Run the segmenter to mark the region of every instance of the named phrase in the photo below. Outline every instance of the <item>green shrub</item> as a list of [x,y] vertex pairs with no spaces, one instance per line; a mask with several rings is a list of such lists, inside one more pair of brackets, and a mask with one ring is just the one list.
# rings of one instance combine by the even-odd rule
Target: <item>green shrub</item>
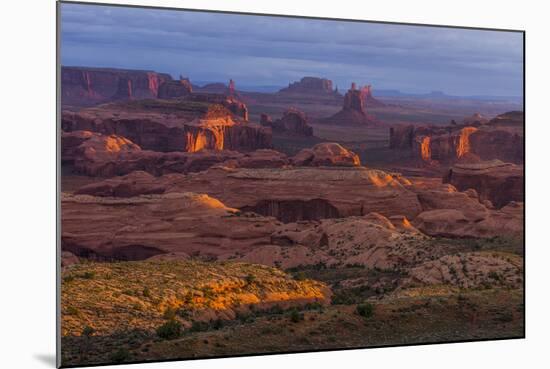
[[167,320],[174,320],[176,316],[177,311],[178,310],[172,307],[167,307],[163,314],[163,318]]
[[117,351],[112,354],[110,358],[111,360],[112,361],[116,363],[120,363],[125,361],[129,359],[130,355],[129,351],[125,348],[119,348]]
[[247,284],[252,284],[256,279],[257,278],[253,275],[251,274],[248,274],[245,278]]
[[159,337],[161,338],[170,340],[171,339],[175,339],[180,337],[182,333],[182,327],[180,323],[178,321],[174,320],[169,320],[164,324],[157,328],[156,332]]
[[190,329],[190,332],[200,332],[207,331],[210,327],[208,323],[199,321],[193,321],[192,325]]
[[95,329],[89,326],[85,326],[83,329],[82,334],[82,336],[87,337],[89,337],[95,333]]
[[81,276],[82,279],[93,279],[95,276],[95,272],[88,271],[84,273]]
[[143,290],[142,295],[143,293],[143,296],[148,298],[151,297],[151,293],[149,289],[150,288],[145,287]]
[[357,305],[356,312],[361,316],[367,319],[373,316],[374,309],[373,305],[369,303],[366,303],[364,304]]
[[295,309],[292,309],[290,313],[290,319],[293,323],[297,323],[300,321],[304,320],[304,317],[302,313]]

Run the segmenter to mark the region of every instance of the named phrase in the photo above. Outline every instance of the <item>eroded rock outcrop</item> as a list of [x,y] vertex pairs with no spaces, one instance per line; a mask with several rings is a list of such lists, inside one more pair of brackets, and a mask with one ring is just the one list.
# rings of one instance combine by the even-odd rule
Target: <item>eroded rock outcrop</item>
[[272,131],[278,133],[287,134],[295,136],[313,136],[313,128],[308,125],[308,120],[306,114],[296,109],[292,108],[284,112],[283,116],[279,119],[272,121],[271,117],[266,114],[262,114],[260,122],[262,126],[271,127]]
[[271,148],[271,133],[269,129],[254,124],[242,123],[224,105],[203,101],[197,105],[197,101],[177,100],[142,100],[119,104],[110,104],[95,108],[84,109],[77,113],[71,112],[63,112],[62,119],[62,129],[68,132],[80,130],[94,131],[107,135],[115,135],[127,138],[138,145],[143,149],[163,152],[178,151],[194,152],[206,149],[213,150],[231,150],[250,151],[261,148]]
[[432,261],[427,261],[409,270],[409,276],[400,284],[404,287],[427,285],[440,285],[444,284],[464,288],[482,288],[486,286],[501,286],[509,288],[519,288],[523,282],[523,262],[521,257],[511,254],[502,254],[491,252],[475,252],[471,253],[462,253],[455,255],[446,255]]
[[152,175],[157,176],[169,173],[187,173],[203,171],[218,164],[234,168],[244,167],[249,168],[279,168],[289,164],[290,162],[286,155],[273,150],[260,150],[244,153],[228,150],[202,150],[194,152],[163,152],[144,150],[126,138],[115,135],[104,135],[100,133],[87,131],[75,131],[71,132],[63,132],[61,144],[62,150],[62,164],[70,167],[73,173],[91,176],[108,177],[127,174],[136,171],[145,171]]
[[337,143],[320,143],[309,149],[303,149],[295,156],[292,159],[293,164],[297,166],[340,166],[347,167],[360,166],[361,164],[358,155],[347,149]]
[[353,82],[351,87],[345,95],[344,98],[343,108],[339,112],[328,118],[322,119],[322,123],[352,126],[374,125],[378,123],[372,115],[367,114],[367,108],[366,104],[367,98],[367,92],[370,93],[370,86],[358,89]]
[[480,122],[458,125],[442,126],[398,126],[390,128],[390,149],[409,150],[412,158],[416,158],[426,162],[441,162],[445,163],[458,161],[469,162],[498,159],[518,163],[523,162],[523,114],[519,112],[511,112],[499,116],[486,123]]
[[192,93],[192,86],[188,78],[180,77],[179,81],[167,81],[160,85],[158,92],[158,98],[164,99],[177,98],[188,96]]
[[[169,174],[156,178],[151,186],[163,186],[166,192],[175,192],[190,191],[204,193],[218,199],[230,207],[278,218],[286,222],[365,215],[371,212],[376,212],[389,217],[398,215],[413,219],[422,211],[418,196],[409,189],[410,182],[400,176],[377,170],[372,170],[360,167],[343,168],[339,167],[265,168],[258,169],[248,168],[232,168],[224,166],[218,166],[191,175]],[[130,178],[120,177],[121,182],[131,182]],[[94,184],[101,187],[104,181]]]
[[453,185],[459,190],[464,191],[470,189],[476,190],[481,201],[489,200],[495,206],[499,208],[507,204],[511,201],[524,202],[524,174],[523,166],[503,162],[499,160],[482,162],[471,164],[455,164],[447,173],[442,180]]
[[483,238],[507,235],[512,236],[520,236],[523,231],[523,203],[512,202],[499,210],[492,209],[491,204],[480,202],[478,193],[473,189],[463,192],[459,192],[452,185],[446,184],[436,188],[418,189],[414,187],[410,188],[417,193],[423,211],[417,215],[412,222],[415,227],[424,233],[432,236],[451,237],[468,237]]

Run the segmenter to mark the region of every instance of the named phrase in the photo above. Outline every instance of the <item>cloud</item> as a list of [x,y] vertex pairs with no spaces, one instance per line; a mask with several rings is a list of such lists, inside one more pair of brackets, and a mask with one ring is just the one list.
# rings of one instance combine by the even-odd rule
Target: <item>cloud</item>
[[157,70],[175,75],[182,73],[193,79],[205,81],[218,81],[233,78],[244,84],[266,85],[270,84],[283,85],[304,75],[317,75],[333,79],[338,85],[346,85],[352,81],[370,83],[379,88],[395,88],[413,91],[443,90],[449,93],[462,94],[522,95],[523,38],[521,33],[429,27],[261,16],[69,4],[62,4],[62,64],[69,65],[106,66]]

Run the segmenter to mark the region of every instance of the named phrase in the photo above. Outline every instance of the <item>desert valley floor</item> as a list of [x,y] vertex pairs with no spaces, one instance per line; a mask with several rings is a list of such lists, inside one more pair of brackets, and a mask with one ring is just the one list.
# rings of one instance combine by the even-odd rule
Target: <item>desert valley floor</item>
[[62,252],[61,321],[63,366],[375,346],[484,339],[515,338],[524,336],[524,188],[523,107],[518,102],[442,97],[437,95],[376,97],[371,87],[353,86],[342,95],[325,79],[306,77],[273,94],[239,91],[234,82],[196,86],[189,81],[154,72],[72,67],[62,68],[61,164],[61,246]]

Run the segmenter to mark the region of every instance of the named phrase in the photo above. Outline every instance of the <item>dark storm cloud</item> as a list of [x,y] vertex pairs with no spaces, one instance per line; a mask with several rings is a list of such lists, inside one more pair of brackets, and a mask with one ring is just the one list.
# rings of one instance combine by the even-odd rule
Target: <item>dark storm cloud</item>
[[392,88],[415,92],[442,90],[452,94],[473,95],[522,95],[522,35],[518,33],[332,21],[159,10],[68,4],[62,4],[62,64],[69,65],[105,66],[128,68],[150,69],[177,75],[181,73],[199,81],[224,81],[232,77],[241,85],[284,85],[305,75],[321,76],[332,79],[338,84],[347,86],[351,81],[370,83],[379,88]]

